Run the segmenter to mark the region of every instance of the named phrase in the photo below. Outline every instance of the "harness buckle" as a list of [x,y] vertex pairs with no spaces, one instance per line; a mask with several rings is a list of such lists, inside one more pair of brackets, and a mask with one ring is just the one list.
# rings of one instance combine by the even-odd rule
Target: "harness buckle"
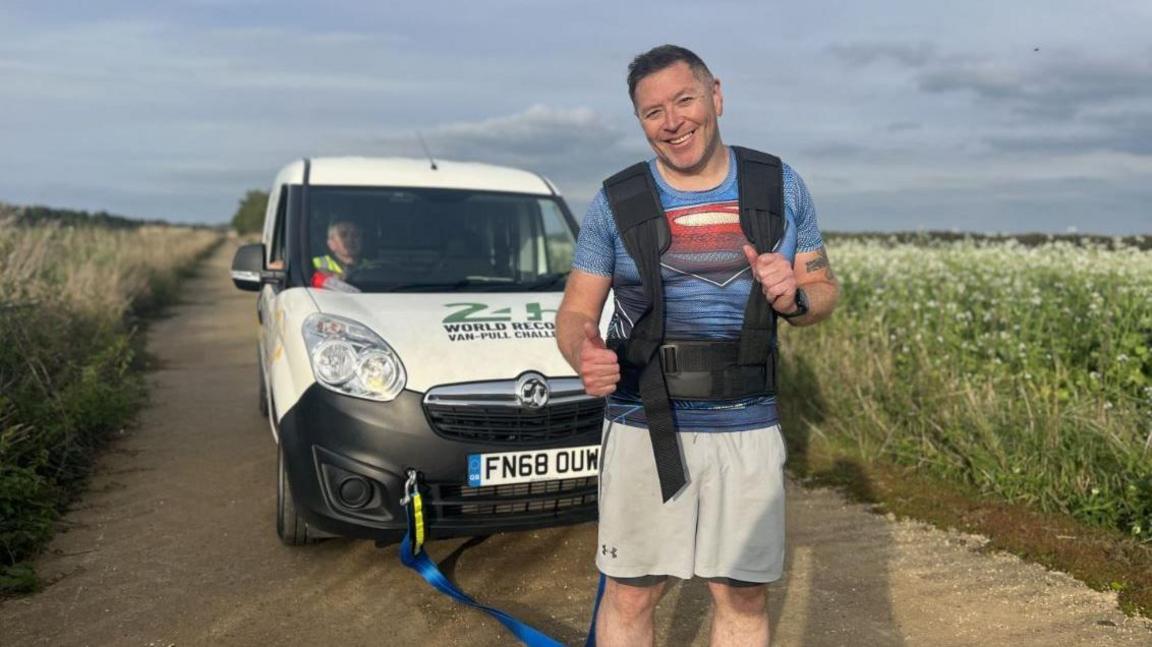
[[665,373],[678,373],[677,356],[677,346],[668,344],[660,346],[661,364]]

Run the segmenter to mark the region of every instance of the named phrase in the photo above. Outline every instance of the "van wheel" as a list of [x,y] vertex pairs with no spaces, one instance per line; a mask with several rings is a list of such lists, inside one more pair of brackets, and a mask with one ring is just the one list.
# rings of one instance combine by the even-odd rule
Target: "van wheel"
[[282,446],[278,445],[277,511],[276,526],[277,533],[282,543],[289,546],[296,546],[314,543],[318,539],[314,536],[310,535],[308,526],[303,519],[298,516],[287,480],[287,469]]

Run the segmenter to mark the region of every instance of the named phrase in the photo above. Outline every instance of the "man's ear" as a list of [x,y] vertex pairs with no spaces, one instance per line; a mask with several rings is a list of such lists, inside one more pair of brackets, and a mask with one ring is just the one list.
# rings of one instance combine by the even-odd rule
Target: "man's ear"
[[723,97],[721,89],[721,83],[719,79],[713,79],[713,95],[714,109],[718,117],[723,115]]

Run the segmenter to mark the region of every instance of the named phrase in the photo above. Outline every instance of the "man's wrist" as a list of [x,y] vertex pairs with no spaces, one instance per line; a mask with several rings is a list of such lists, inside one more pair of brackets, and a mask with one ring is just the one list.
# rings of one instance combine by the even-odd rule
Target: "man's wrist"
[[779,313],[780,316],[786,319],[793,319],[807,314],[809,310],[809,305],[806,292],[802,288],[798,287],[795,292],[795,307],[793,311],[786,313]]

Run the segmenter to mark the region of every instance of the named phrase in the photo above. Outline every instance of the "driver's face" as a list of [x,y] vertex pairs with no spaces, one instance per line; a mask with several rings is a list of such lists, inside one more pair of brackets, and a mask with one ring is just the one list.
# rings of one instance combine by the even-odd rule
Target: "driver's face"
[[329,231],[328,244],[329,250],[343,263],[354,263],[358,261],[362,252],[362,238],[360,230],[356,224],[349,222],[341,222],[334,225]]

